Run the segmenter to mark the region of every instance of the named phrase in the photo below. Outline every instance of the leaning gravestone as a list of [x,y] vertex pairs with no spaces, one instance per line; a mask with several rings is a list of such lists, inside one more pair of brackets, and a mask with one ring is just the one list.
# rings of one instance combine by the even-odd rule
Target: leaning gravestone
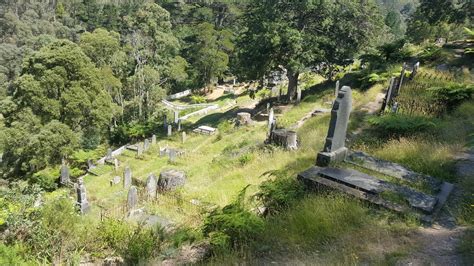
[[131,186],[132,182],[132,173],[130,167],[126,166],[128,167],[125,167],[124,174],[124,180],[123,185],[124,183],[124,188],[129,188]]
[[77,195],[77,204],[79,207],[81,214],[84,214],[89,211],[90,207],[86,196],[86,189],[83,183],[83,179],[79,177],[78,181],[78,185],[76,189]]
[[150,174],[147,179],[146,182],[146,188],[147,194],[149,199],[154,199],[156,198],[157,186],[157,182],[156,178],[154,174]]
[[63,185],[67,185],[70,181],[70,174],[68,166],[66,164],[62,164],[60,171],[60,184]]
[[348,150],[345,146],[347,128],[352,107],[352,95],[350,87],[346,86],[343,86],[338,95],[333,105],[331,113],[331,118],[327,136],[323,151],[318,153],[316,165],[321,166],[326,166],[333,162],[339,162],[344,160],[347,154]]
[[135,186],[131,186],[128,192],[127,199],[127,206],[129,210],[131,210],[135,209],[136,206],[138,201],[138,194],[137,189]]
[[173,190],[179,187],[184,185],[186,180],[186,176],[184,172],[183,171],[173,170],[166,170],[162,172],[161,171],[158,182],[158,187],[160,191],[164,191]]

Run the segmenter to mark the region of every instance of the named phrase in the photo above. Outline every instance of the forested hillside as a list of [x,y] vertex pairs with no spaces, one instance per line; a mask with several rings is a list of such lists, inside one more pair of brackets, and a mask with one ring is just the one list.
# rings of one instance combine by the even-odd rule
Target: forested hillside
[[[423,216],[383,210],[343,192],[313,191],[295,177],[313,164],[331,129],[331,109],[337,110],[343,85],[352,91],[346,146],[412,170],[419,176],[428,177],[409,188],[431,196],[437,189],[427,189],[427,179],[455,185],[450,197],[433,221],[451,225],[455,233],[456,264],[472,264],[472,197],[474,153],[473,47],[472,0],[212,1],[132,0],[68,0],[24,1],[0,0],[0,237],[0,265],[104,263],[121,264],[243,263],[248,264],[393,264],[404,260],[429,262],[429,256],[409,251],[425,242],[421,231]],[[394,181],[388,174],[375,174],[347,161],[329,165],[338,169],[352,168],[386,181]],[[401,195],[385,193],[382,198],[405,206]],[[164,180],[167,174],[179,181]]]

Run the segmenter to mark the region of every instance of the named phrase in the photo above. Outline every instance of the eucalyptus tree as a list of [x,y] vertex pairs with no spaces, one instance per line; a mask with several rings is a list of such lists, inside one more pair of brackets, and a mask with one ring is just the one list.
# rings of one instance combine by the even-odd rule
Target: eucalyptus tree
[[[259,79],[269,72],[282,66],[287,69],[287,75],[289,80],[288,91],[288,100],[292,100],[296,94],[299,74],[304,70],[311,67],[325,67],[331,70],[334,65],[341,64],[372,44],[371,39],[377,35],[383,27],[383,20],[376,6],[369,3],[349,0],[337,1],[306,0],[293,2],[264,0],[251,2],[243,17],[244,29],[237,44],[240,69],[240,76],[249,79]],[[330,79],[332,71],[327,71],[326,74]]]

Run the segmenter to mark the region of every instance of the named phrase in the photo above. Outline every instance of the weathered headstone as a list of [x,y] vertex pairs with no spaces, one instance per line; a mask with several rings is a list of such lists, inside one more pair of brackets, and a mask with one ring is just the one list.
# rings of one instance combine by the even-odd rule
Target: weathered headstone
[[174,123],[177,124],[179,120],[179,112],[180,111],[176,110],[174,112]]
[[161,171],[158,182],[158,187],[160,191],[165,191],[172,190],[184,185],[186,180],[186,176],[184,172],[183,171],[173,170],[167,170],[162,172]]
[[172,125],[168,125],[167,130],[167,136],[171,136],[172,134]]
[[301,95],[302,93],[301,88],[297,88],[297,97],[296,102],[299,103],[301,102]]
[[78,179],[78,184],[76,189],[77,197],[77,204],[79,207],[81,214],[84,214],[89,211],[90,207],[87,198],[86,193],[86,189],[84,185],[82,177]]
[[137,157],[141,157],[143,155],[143,151],[144,145],[140,143],[138,143],[137,146]]
[[124,183],[124,188],[129,188],[131,186],[132,182],[132,172],[130,168],[130,167],[126,166],[128,167],[125,167],[124,174],[124,180],[123,185]]
[[87,162],[88,170],[90,170],[96,167],[91,159],[88,159]]
[[150,141],[147,139],[145,139],[144,142],[144,147],[143,145],[144,151],[145,152],[149,149],[150,145]]
[[344,160],[347,154],[348,150],[345,146],[347,128],[352,107],[352,93],[350,87],[346,86],[343,86],[338,95],[333,105],[331,113],[331,118],[327,136],[323,151],[318,153],[316,162],[318,166],[326,166],[333,162],[339,162]]
[[405,62],[402,67],[402,70],[400,76],[400,81],[397,88],[394,89],[396,90],[394,94],[396,96],[398,96],[399,95],[401,87],[402,87],[405,77],[406,68],[407,66]]
[[121,179],[121,177],[119,176],[115,176],[114,178],[110,180],[110,185],[112,186],[120,183]]
[[149,199],[154,199],[156,198],[157,186],[157,182],[156,178],[154,174],[150,174],[147,179],[146,182],[146,189]]
[[167,116],[165,113],[164,118],[163,126],[164,124],[164,130],[167,130],[168,126]]
[[60,184],[63,185],[67,185],[70,181],[70,176],[69,167],[65,164],[64,163],[61,165],[60,174]]
[[108,147],[106,156],[105,160],[108,161],[113,159],[112,154],[112,150],[113,149],[109,148]]
[[176,161],[176,155],[177,157],[176,150],[174,149],[170,149],[168,154],[169,156],[169,161],[173,163]]
[[337,98],[339,91],[340,85],[340,81],[338,81],[340,80],[336,81],[335,90],[335,97]]
[[135,186],[131,186],[128,192],[127,199],[127,206],[129,210],[134,210],[138,202],[138,192],[136,187]]
[[154,133],[151,138],[151,144],[154,145],[156,144],[156,136]]
[[266,107],[266,111],[268,115],[270,108],[270,103],[267,103]]
[[410,80],[412,80],[416,75],[420,66],[420,62],[416,62],[418,63],[414,64],[412,72],[410,76]]
[[177,125],[177,131],[180,132],[181,130],[181,125],[182,121],[183,120],[179,119]]
[[183,131],[182,134],[182,143],[185,143],[186,139],[186,132]]

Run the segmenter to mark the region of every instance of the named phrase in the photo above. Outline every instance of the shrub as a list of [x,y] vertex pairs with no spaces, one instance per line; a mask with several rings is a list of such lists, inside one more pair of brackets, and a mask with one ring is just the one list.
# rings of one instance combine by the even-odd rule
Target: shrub
[[116,252],[123,257],[126,262],[134,265],[140,262],[144,262],[149,258],[156,254],[163,239],[163,232],[161,228],[147,228],[142,225],[133,225],[121,220],[108,219],[101,223],[100,230],[99,230],[101,239]]
[[382,135],[393,136],[398,137],[410,135],[421,132],[427,131],[435,128],[435,124],[432,119],[426,117],[420,116],[413,116],[402,114],[390,114],[386,115],[374,117],[369,118],[368,121],[376,131]]
[[241,247],[253,240],[263,230],[263,222],[261,218],[250,212],[245,209],[244,202],[246,187],[239,195],[235,202],[220,209],[213,210],[205,219],[203,227],[203,232],[205,236],[210,237],[211,242],[214,254],[218,251],[229,247],[236,248]]
[[190,98],[191,103],[193,104],[197,104],[206,103],[206,98],[204,96],[198,95],[192,95]]
[[57,187],[57,181],[60,173],[59,172],[59,168],[48,167],[40,171],[35,173],[32,177],[30,181],[35,184],[39,185],[40,187],[46,191],[53,191],[58,188]]
[[277,177],[276,179],[264,181],[259,188],[259,192],[255,196],[267,209],[270,214],[274,214],[279,212],[285,209],[290,206],[292,202],[303,197],[304,195],[304,185],[296,179],[287,177]]
[[432,94],[434,96],[435,100],[442,104],[446,106],[448,111],[451,111],[457,106],[464,101],[471,99],[474,92],[474,85],[453,84],[455,85],[450,85],[442,87],[438,87],[430,88],[429,90]]
[[247,164],[252,161],[254,157],[252,153],[247,153],[242,155],[241,155],[238,160],[241,165],[243,166]]
[[270,97],[272,92],[267,88],[264,88],[260,89],[260,90],[256,92],[255,96],[260,99],[264,99]]
[[0,243],[0,265],[32,265],[37,264],[33,262],[29,262],[24,259],[24,255],[25,249],[24,247],[20,245],[8,246],[2,243]]

